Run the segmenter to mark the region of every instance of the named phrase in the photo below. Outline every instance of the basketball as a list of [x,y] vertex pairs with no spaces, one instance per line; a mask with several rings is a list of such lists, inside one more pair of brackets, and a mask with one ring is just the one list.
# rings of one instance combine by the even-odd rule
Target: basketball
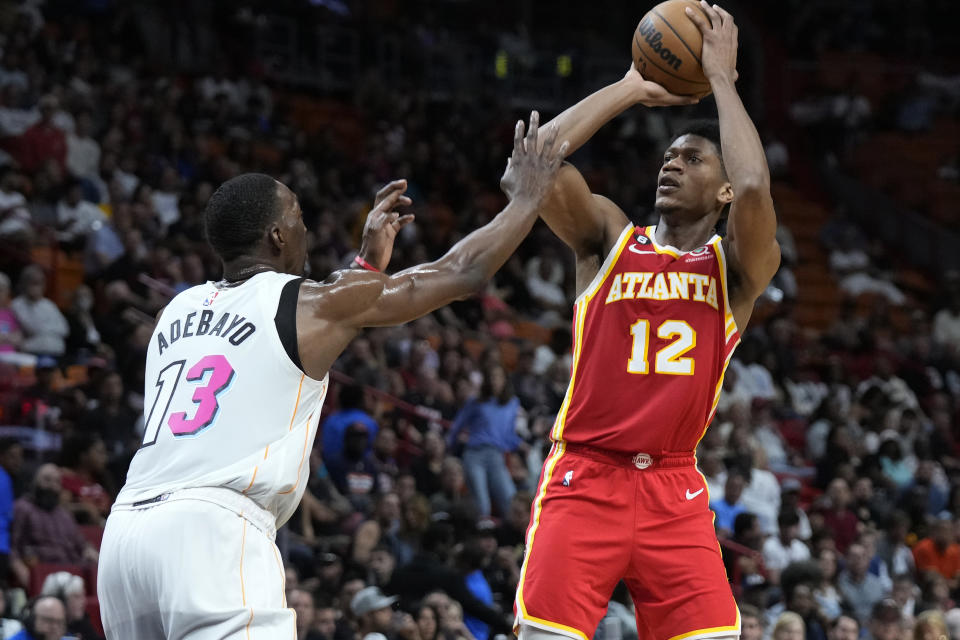
[[655,6],[642,18],[635,31],[632,48],[634,64],[644,78],[657,83],[675,95],[707,96],[711,91],[709,83],[703,73],[701,64],[702,36],[698,28],[685,12],[685,7],[691,7],[709,22],[709,19],[695,0],[668,0]]

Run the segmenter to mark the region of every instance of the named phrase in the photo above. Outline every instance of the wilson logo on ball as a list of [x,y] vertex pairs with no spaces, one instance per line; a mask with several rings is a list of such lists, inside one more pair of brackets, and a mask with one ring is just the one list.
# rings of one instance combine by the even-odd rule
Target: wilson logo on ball
[[657,30],[651,18],[645,17],[639,25],[637,30],[644,39],[652,51],[660,57],[664,62],[675,70],[679,70],[682,64],[682,60],[672,53],[669,48],[663,46],[661,43],[663,37],[661,32]]

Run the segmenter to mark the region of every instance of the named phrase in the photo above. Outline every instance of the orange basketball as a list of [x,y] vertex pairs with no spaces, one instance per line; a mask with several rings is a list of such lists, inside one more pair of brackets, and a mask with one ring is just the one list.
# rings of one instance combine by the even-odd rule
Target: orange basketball
[[668,0],[655,6],[642,18],[635,31],[632,48],[635,65],[645,79],[658,83],[674,94],[704,96],[711,92],[709,83],[704,75],[701,64],[702,36],[698,28],[685,12],[685,7],[691,7],[710,22],[696,0]]

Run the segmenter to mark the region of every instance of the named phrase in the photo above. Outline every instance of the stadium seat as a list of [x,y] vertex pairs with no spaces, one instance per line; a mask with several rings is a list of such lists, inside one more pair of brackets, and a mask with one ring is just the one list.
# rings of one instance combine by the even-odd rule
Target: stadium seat
[[104,529],[98,525],[81,525],[80,528],[81,533],[90,545],[99,551],[103,537]]

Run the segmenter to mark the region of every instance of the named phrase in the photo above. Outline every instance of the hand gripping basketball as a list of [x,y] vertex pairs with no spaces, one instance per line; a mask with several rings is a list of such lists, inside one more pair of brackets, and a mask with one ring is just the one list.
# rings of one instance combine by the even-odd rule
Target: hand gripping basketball
[[734,83],[739,76],[736,70],[737,54],[738,30],[732,15],[716,4],[711,6],[704,0],[700,0],[700,7],[709,19],[709,22],[691,8],[684,9],[687,15],[701,31],[703,37],[702,66],[705,77],[711,81],[727,78]]

